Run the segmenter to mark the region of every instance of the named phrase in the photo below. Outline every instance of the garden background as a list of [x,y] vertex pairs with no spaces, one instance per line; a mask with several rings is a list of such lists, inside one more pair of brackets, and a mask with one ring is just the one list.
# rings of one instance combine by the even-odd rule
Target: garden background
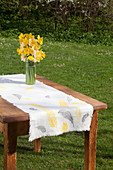
[[[39,35],[43,36],[44,40],[43,48],[46,53],[46,57],[44,60],[37,64],[37,74],[82,93],[108,104],[108,110],[99,111],[98,129],[97,138],[97,151],[96,170],[113,170],[113,99],[113,26],[113,0],[61,0],[63,1],[57,0],[23,0],[0,0],[0,75],[7,74],[14,74],[25,73],[25,63],[21,62],[16,50],[19,46],[18,37],[19,33],[32,33],[36,36]],[[55,137],[48,137],[42,138],[42,147],[40,153],[33,153],[33,143],[28,142],[28,136],[18,137],[17,156],[17,170],[26,169],[64,169],[75,170],[77,169],[84,170],[84,132],[71,132],[73,133],[68,133]],[[3,170],[3,135],[0,133],[0,166]]]

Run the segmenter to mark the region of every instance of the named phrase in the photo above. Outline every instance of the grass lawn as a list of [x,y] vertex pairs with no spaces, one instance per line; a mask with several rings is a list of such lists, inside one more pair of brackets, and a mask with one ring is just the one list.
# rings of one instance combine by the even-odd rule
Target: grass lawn
[[[113,170],[113,105],[113,47],[108,46],[79,44],[67,42],[54,42],[45,40],[43,48],[46,52],[46,58],[37,65],[37,74],[45,77],[53,81],[82,93],[89,96],[101,101],[107,103],[109,109],[105,110],[99,111],[98,127],[97,142],[97,149],[96,170]],[[57,169],[70,170],[84,170],[84,132],[71,132],[73,133],[68,133],[55,137],[48,137],[42,138],[42,145],[41,152],[37,153],[33,152],[33,142],[28,142],[28,136],[18,137],[17,156],[17,170],[26,170],[49,169],[53,170]],[[16,50],[19,46],[18,40],[13,38],[6,38],[0,37],[0,75],[4,74],[25,73],[25,63],[21,62]],[[0,169],[3,169],[3,136],[0,132]]]

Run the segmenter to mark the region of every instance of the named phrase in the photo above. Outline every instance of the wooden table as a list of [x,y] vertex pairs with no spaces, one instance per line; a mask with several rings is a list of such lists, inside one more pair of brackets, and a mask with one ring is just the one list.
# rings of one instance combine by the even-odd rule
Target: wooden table
[[[16,170],[16,156],[17,140],[17,136],[20,136],[29,134],[29,114],[26,113],[14,106],[10,103],[0,97],[0,132],[2,132],[4,136],[4,170]],[[94,109],[94,113],[92,119],[90,130],[91,131],[85,131],[85,141],[84,145],[85,151],[84,157],[85,163],[85,170],[95,170],[96,156],[96,147],[97,131],[98,111],[99,110],[108,108],[106,104],[89,97],[75,91],[63,86],[37,75],[36,77],[37,79],[38,80],[63,92],[79,99],[85,101],[90,104],[93,105]],[[41,143],[41,139],[37,139],[35,140],[34,141],[34,151],[39,152],[40,150]]]

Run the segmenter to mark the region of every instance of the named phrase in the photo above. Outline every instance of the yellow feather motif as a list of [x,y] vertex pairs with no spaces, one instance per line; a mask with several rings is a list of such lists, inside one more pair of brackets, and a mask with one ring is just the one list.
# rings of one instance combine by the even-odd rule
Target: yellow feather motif
[[79,103],[75,102],[71,104],[83,105],[86,105],[86,103]]
[[0,86],[0,88],[7,89],[6,87]]
[[30,98],[25,98],[26,100],[30,100]]
[[61,133],[62,132],[63,132],[67,131],[68,127],[67,123],[63,122],[63,125]]
[[41,109],[46,112],[48,116],[49,125],[52,127],[56,127],[56,128],[58,132],[57,124],[57,120],[55,116],[55,113],[52,111],[48,109]]
[[43,106],[35,104],[27,104],[30,105],[38,107],[43,107]]
[[55,113],[52,111],[43,107],[43,106],[35,104],[27,104],[30,105],[38,107],[42,107],[40,108],[47,113],[49,124],[51,127],[56,127],[56,128],[58,132],[57,123],[57,118],[55,117]]
[[72,107],[76,109],[76,115],[79,122],[80,122],[81,114],[81,112],[79,108],[77,107]]
[[31,87],[29,88],[24,89],[26,90],[30,90],[35,87]]
[[63,100],[59,100],[59,102],[60,106],[69,108],[69,107],[65,101]]

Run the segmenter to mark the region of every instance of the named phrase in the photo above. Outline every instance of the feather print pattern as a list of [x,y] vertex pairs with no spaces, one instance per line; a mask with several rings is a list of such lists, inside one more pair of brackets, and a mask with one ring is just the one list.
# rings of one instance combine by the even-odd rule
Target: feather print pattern
[[67,131],[68,127],[67,123],[63,122],[63,125],[61,133],[62,132],[63,132]]
[[26,100],[30,100],[30,98],[25,98]]
[[69,103],[72,101],[72,98],[69,96],[68,95],[67,100]]
[[34,111],[38,109],[33,108],[29,108],[30,110],[34,110]]
[[52,127],[55,127],[57,130],[58,131],[57,123],[57,119],[54,112],[48,109],[41,109],[46,112],[48,116],[49,125]]
[[88,113],[86,114],[82,117],[82,122],[84,122],[89,115]]
[[43,106],[35,104],[27,104],[30,105],[38,107],[43,107]]
[[46,128],[43,126],[39,126],[37,127],[42,133],[46,132]]
[[71,121],[72,125],[73,123],[73,118],[70,112],[71,111],[65,110],[59,110],[59,112],[58,113],[62,115],[62,116],[70,121]]
[[49,124],[51,127],[55,127],[57,130],[58,131],[57,123],[57,119],[54,112],[48,109],[47,109],[40,105],[34,104],[27,104],[30,105],[38,107],[42,107],[40,108],[47,113]]
[[34,88],[35,87],[30,87],[28,88],[24,89],[26,90],[30,90]]
[[69,107],[65,101],[63,100],[59,100],[59,103],[61,107],[65,107],[69,108]]
[[79,102],[75,102],[71,104],[83,105],[88,105],[85,103],[81,103],[83,102],[77,103]]
[[0,88],[4,89],[8,89],[6,87],[0,86]]
[[29,141],[32,141],[38,138],[44,137],[47,136],[56,136],[60,135],[64,133],[75,131],[83,131],[90,130],[90,125],[94,109],[91,105],[87,103],[87,100],[85,101],[80,100],[81,96],[79,98],[75,98],[80,95],[75,95],[74,91],[65,88],[63,92],[59,85],[57,89],[56,84],[51,86],[51,83],[46,83],[46,79],[43,79],[45,81],[41,81],[42,79],[38,78],[38,80],[36,80],[36,84],[32,85],[26,85],[25,80],[25,74],[13,74],[11,75],[1,75],[0,78],[0,93],[1,97],[21,110],[29,116]]
[[80,122],[81,114],[81,112],[79,108],[77,107],[72,107],[76,109],[76,115],[79,122]]
[[[81,112],[79,108],[74,106],[73,108],[75,108],[76,109],[76,115],[79,122],[80,122],[80,118],[81,118]],[[60,106],[69,108],[69,106],[67,104],[64,100],[59,100],[59,104],[60,104]],[[70,114],[69,113],[67,114],[67,112],[64,113],[62,113],[65,118],[67,117],[69,119],[69,117],[70,117],[70,121],[72,121],[72,118],[71,118],[72,116],[69,116],[69,115],[72,115]],[[72,104],[76,104],[76,103],[72,103]],[[66,114],[66,115],[65,114]],[[67,115],[68,115],[68,116]]]
[[15,96],[20,100],[22,96],[18,94],[13,94],[13,96]]

